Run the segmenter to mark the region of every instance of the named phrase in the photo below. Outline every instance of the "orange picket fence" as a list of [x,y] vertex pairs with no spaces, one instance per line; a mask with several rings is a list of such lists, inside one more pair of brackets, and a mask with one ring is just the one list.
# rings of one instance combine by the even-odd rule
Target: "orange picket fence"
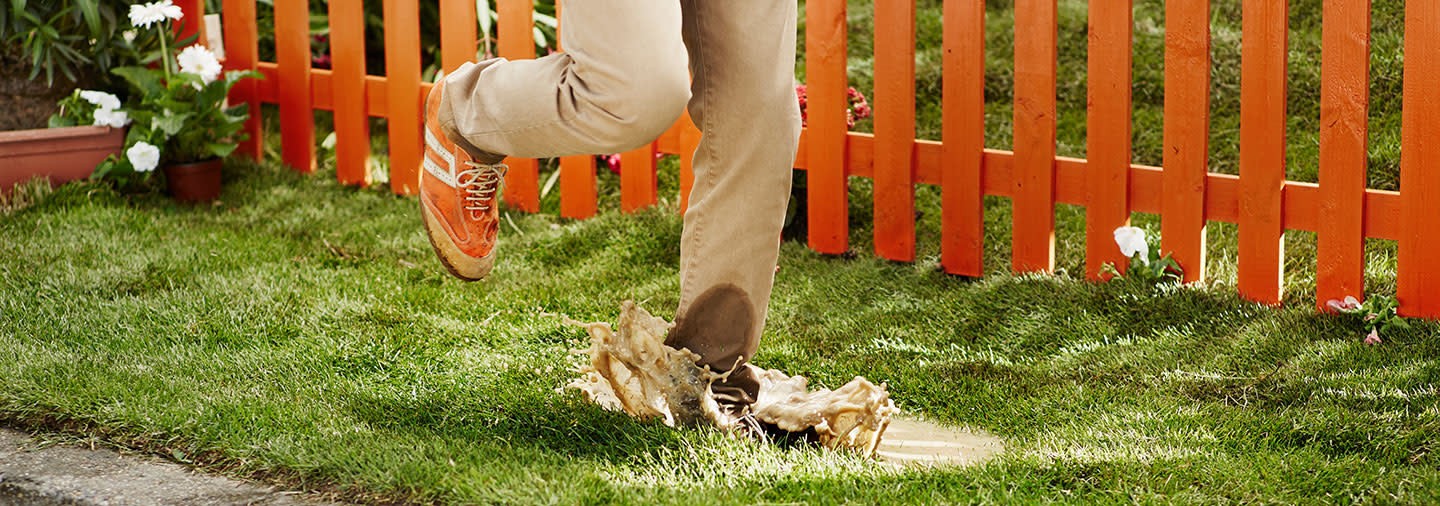
[[[1210,1],[1166,2],[1164,169],[1131,163],[1131,71],[1133,24],[1132,0],[1091,1],[1089,11],[1087,160],[1056,156],[1057,0],[1015,0],[1014,152],[984,148],[984,0],[944,0],[942,142],[915,139],[914,84],[915,0],[877,0],[875,11],[875,135],[846,131],[846,6],[844,0],[811,0],[805,5],[809,118],[794,168],[807,171],[809,244],[816,251],[839,254],[848,251],[847,176],[874,179],[875,253],[890,260],[913,261],[915,246],[914,194],[917,183],[942,186],[942,264],[949,273],[974,276],[982,274],[983,195],[1009,196],[1013,204],[1013,270],[1048,271],[1054,267],[1055,205],[1063,202],[1087,207],[1087,276],[1100,280],[1102,264],[1125,262],[1109,233],[1137,212],[1161,214],[1163,246],[1184,267],[1187,281],[1204,279],[1206,223],[1213,221],[1236,223],[1239,231],[1238,288],[1245,297],[1265,303],[1281,302],[1284,230],[1313,231],[1318,237],[1316,302],[1364,293],[1364,238],[1398,240],[1398,297],[1403,315],[1440,318],[1440,262],[1427,259],[1440,239],[1440,123],[1440,6],[1418,1],[1406,4],[1401,193],[1366,188],[1370,0],[1325,0],[1324,7],[1319,184],[1285,180],[1287,3],[1243,0],[1240,175],[1209,173]],[[443,69],[451,70],[473,57],[478,42],[473,0],[440,0],[441,27],[420,27],[418,0],[385,0],[383,9],[387,76],[366,75],[363,0],[329,1],[332,69],[311,69],[308,1],[275,1],[276,62],[258,61],[255,0],[223,0],[223,24],[227,69],[256,69],[268,78],[237,86],[232,101],[279,104],[283,162],[303,171],[315,167],[313,110],[335,111],[337,178],[348,185],[369,183],[367,117],[388,117],[390,181],[395,192],[415,193],[421,152],[421,106],[430,84],[421,82],[420,30],[440,30]],[[691,158],[700,134],[686,117],[649,146],[622,155],[622,210],[631,211],[657,203],[655,153],[678,154],[682,161],[682,188],[688,189]],[[580,155],[560,160],[561,214],[583,219],[597,212],[594,158]],[[533,59],[531,0],[496,0],[500,56]],[[513,208],[539,210],[538,166],[535,160],[511,160],[505,199]],[[258,110],[255,106],[243,154],[261,156]],[[192,19],[203,9],[202,0],[181,0]]]

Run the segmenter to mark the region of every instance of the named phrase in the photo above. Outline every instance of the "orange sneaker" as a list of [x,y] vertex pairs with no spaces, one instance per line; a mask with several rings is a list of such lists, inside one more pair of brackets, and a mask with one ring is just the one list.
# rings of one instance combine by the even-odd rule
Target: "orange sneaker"
[[464,150],[446,136],[437,120],[443,85],[443,79],[435,84],[426,99],[424,133],[425,149],[420,177],[420,199],[423,218],[429,239],[442,265],[457,278],[470,281],[482,279],[493,269],[496,242],[499,227],[498,196],[507,166],[501,163],[489,164],[478,163]]

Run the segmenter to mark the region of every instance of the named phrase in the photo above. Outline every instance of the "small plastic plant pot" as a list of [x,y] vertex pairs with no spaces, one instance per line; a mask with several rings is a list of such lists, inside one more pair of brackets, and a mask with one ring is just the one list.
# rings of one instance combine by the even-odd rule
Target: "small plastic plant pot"
[[220,192],[222,159],[216,158],[199,162],[172,164],[167,164],[164,169],[170,194],[178,201],[186,203],[208,203],[217,198]]

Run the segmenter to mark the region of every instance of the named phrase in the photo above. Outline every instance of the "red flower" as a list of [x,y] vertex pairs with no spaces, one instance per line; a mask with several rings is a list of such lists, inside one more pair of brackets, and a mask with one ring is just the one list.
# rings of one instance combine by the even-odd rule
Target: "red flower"
[[611,154],[607,155],[598,155],[603,164],[613,173],[620,174],[621,170],[621,158],[619,154]]

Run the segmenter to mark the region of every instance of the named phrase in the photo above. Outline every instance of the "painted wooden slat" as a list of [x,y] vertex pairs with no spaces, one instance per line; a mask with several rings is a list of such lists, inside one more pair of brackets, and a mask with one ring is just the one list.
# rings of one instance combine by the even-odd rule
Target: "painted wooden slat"
[[811,248],[821,253],[840,254],[848,252],[848,184],[845,176],[846,158],[846,115],[847,100],[846,49],[846,6],[844,0],[813,0],[806,3],[806,43],[807,119],[809,131],[807,190],[808,241]]
[[1321,126],[1319,141],[1320,222],[1317,237],[1317,260],[1316,301],[1318,309],[1326,311],[1326,301],[1351,296],[1364,298],[1364,205],[1367,165],[1370,31],[1371,17],[1371,0],[1331,0],[1324,3],[1322,35]]
[[591,154],[560,157],[560,182],[561,216],[569,218],[582,219],[594,216],[598,211],[595,157]]
[[177,36],[175,40],[182,40],[193,35],[198,35],[195,43],[205,45],[206,37],[204,24],[205,6],[204,0],[176,0],[172,3],[181,8],[183,15],[180,21],[173,25]]
[[332,68],[331,91],[336,102],[349,105],[334,110],[336,179],[342,184],[367,185],[371,182],[369,162],[370,158],[370,135],[365,91],[366,64],[363,0],[331,0],[329,4],[330,42]]
[[1056,112],[1057,33],[1058,25],[1056,0],[1015,0],[1015,74],[1014,129],[1015,167],[1013,207],[1012,267],[1015,272],[1047,272],[1053,269],[1054,259]]
[[1406,1],[1402,129],[1402,160],[1400,185],[1401,207],[1400,211],[1401,233],[1398,246],[1397,295],[1402,315],[1440,319],[1440,263],[1435,262],[1434,253],[1440,245],[1440,234],[1435,223],[1440,214],[1440,67],[1440,3],[1434,2]]
[[984,197],[982,172],[985,136],[984,84],[985,74],[985,0],[945,0],[943,5],[942,108],[942,135],[944,143],[940,181],[942,185],[942,264],[947,273],[977,277],[983,273]]
[[1184,281],[1193,282],[1205,279],[1206,257],[1206,205],[1210,119],[1210,53],[1209,0],[1196,0],[1185,2],[1165,2],[1166,19],[1164,69],[1163,184],[1161,214],[1162,252],[1169,253],[1184,271]]
[[463,64],[474,60],[477,47],[477,23],[475,2],[471,0],[440,0],[440,27],[442,68],[447,74],[457,69]]
[[655,157],[655,144],[651,143],[630,151],[621,153],[621,184],[622,202],[621,209],[626,212],[635,212],[657,204],[657,179]]
[[1244,0],[1242,7],[1242,44],[1241,115],[1239,157],[1238,289],[1244,297],[1263,303],[1277,304],[1281,301],[1283,266],[1282,189],[1285,181],[1286,123],[1286,60],[1288,49],[1288,3],[1269,0]]
[[[569,218],[583,219],[594,216],[598,210],[598,202],[595,157],[589,154],[561,157],[559,162],[560,166],[561,216]],[[562,12],[563,2],[555,2],[557,23],[564,23]],[[563,51],[563,31],[559,40],[557,40],[557,50]]]
[[419,19],[418,0],[385,0],[383,4],[386,68],[389,149],[390,161],[390,184],[394,193],[413,194],[418,192],[420,166],[423,147],[421,137],[423,96],[421,90]]
[[277,64],[280,71],[277,82],[280,92],[281,153],[283,162],[298,171],[309,172],[315,169],[315,145],[310,72],[311,64],[308,3],[298,2],[278,2],[275,6],[275,31]]
[[702,134],[696,126],[687,111],[680,120],[679,143],[680,169],[680,207],[682,215],[688,208],[690,194],[693,187],[694,177],[694,158]]
[[1133,10],[1132,0],[1114,0],[1090,3],[1089,11],[1087,150],[1089,174],[1087,178],[1086,217],[1086,274],[1090,280],[1104,280],[1103,267],[1107,262],[1123,272],[1129,262],[1112,238],[1114,229],[1130,225],[1130,210],[1128,198],[1128,178],[1131,159],[1132,103],[1131,86],[1132,64]]
[[[535,58],[535,50],[533,32],[533,5],[531,0],[497,0],[496,7],[499,20],[497,28],[497,45],[498,55],[512,60]],[[504,198],[507,204],[516,209],[528,212],[539,212],[539,188],[538,161],[534,159],[509,157],[504,161],[509,166],[504,193]]]
[[[252,0],[225,0],[223,4],[222,25],[226,51],[225,70],[255,70],[258,63],[258,25],[256,21],[256,5]],[[248,103],[249,116],[242,131],[247,138],[239,143],[236,153],[258,160],[263,153],[262,112],[260,107],[259,84],[256,79],[245,79],[235,84],[228,97],[231,104]]]
[[876,148],[876,169],[874,177],[874,246],[877,255],[895,261],[913,261],[915,249],[914,167],[915,115],[915,0],[879,0],[874,5],[874,124]]

